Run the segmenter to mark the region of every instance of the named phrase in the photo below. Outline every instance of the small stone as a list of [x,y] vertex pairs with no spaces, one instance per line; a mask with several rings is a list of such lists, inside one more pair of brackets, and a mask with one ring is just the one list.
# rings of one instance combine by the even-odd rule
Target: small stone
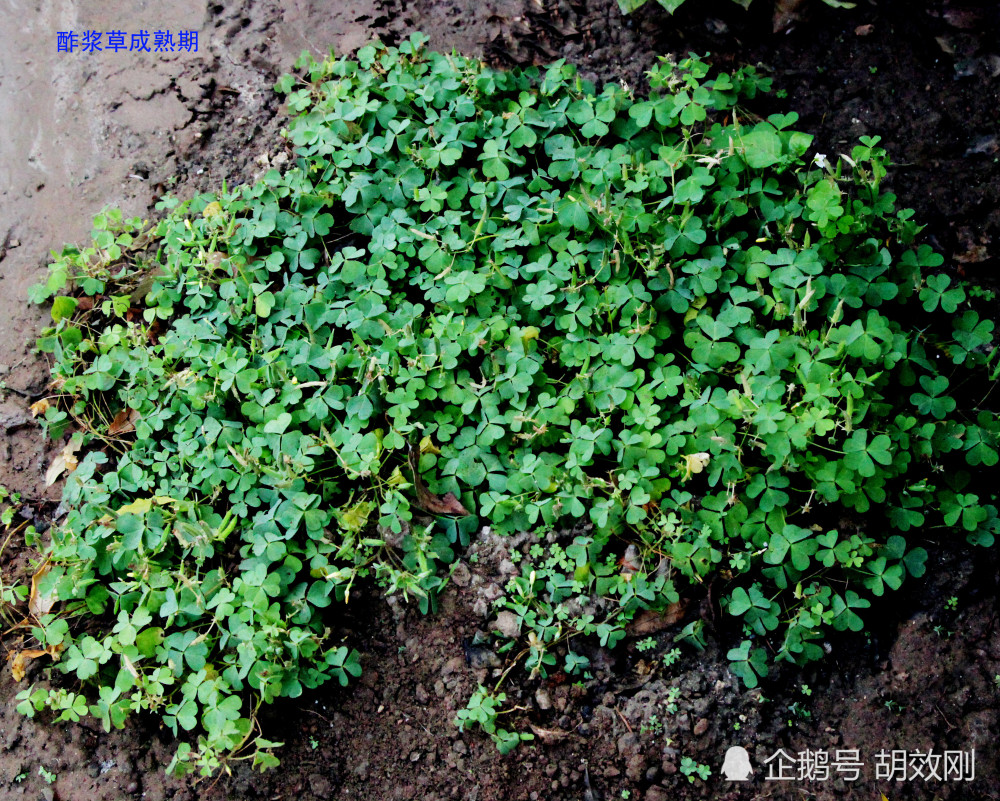
[[429,693],[422,684],[418,683],[415,689],[415,698],[418,704],[422,706],[426,706],[430,699]]
[[643,754],[636,754],[628,758],[626,766],[626,775],[629,780],[634,782],[638,782],[644,777],[646,764]]
[[453,583],[460,587],[468,587],[471,580],[471,572],[468,566],[464,562],[459,562],[452,572],[451,579]]
[[318,797],[322,799],[328,798],[331,794],[332,786],[328,778],[315,772],[308,777],[308,781],[311,791]]
[[645,792],[644,801],[669,801],[669,796],[664,788],[657,786],[652,786]]
[[552,700],[548,692],[543,688],[539,688],[535,693],[535,701],[541,711],[545,711],[552,708]]
[[705,718],[700,718],[696,723],[694,727],[693,732],[695,736],[700,736],[706,733],[709,727],[709,721]]
[[499,612],[496,619],[490,627],[499,632],[509,639],[515,639],[520,636],[521,630],[521,620],[516,614],[508,610]]
[[636,734],[629,732],[619,737],[617,744],[617,748],[619,756],[624,756],[637,753],[639,749],[639,739]]
[[442,676],[446,677],[463,669],[465,665],[465,661],[463,657],[459,656],[455,656],[448,660],[444,665],[442,669]]

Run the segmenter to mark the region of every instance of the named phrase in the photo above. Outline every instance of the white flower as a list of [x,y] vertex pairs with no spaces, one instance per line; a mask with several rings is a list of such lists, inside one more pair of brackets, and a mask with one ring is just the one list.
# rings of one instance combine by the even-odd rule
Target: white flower
[[830,165],[825,154],[818,153],[813,157],[813,162],[818,168],[826,170],[830,168]]

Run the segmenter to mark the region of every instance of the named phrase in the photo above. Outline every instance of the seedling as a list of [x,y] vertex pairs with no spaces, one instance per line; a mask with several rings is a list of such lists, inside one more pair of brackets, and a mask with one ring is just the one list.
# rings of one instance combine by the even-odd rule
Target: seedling
[[681,773],[687,777],[689,782],[692,783],[698,778],[705,782],[711,775],[711,768],[707,765],[698,763],[690,757],[685,756],[681,758],[680,769]]
[[905,706],[892,699],[888,699],[884,704],[885,708],[897,716],[903,714],[906,710]]

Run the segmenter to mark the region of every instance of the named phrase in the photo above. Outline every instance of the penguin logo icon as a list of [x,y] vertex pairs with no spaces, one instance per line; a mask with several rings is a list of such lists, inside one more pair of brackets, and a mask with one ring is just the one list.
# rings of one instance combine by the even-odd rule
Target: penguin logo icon
[[728,781],[747,781],[753,772],[748,752],[743,746],[733,746],[727,750],[721,770],[723,774]]

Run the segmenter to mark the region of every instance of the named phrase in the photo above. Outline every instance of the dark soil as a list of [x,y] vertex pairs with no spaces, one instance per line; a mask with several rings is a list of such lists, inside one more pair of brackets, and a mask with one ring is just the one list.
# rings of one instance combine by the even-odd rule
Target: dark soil
[[[174,748],[169,734],[142,720],[109,735],[92,722],[53,725],[24,719],[14,710],[19,686],[5,669],[0,676],[0,798],[74,801],[260,799],[427,800],[779,798],[1000,799],[996,738],[1000,728],[1000,633],[997,628],[997,551],[970,552],[947,537],[929,537],[929,573],[871,611],[867,635],[831,640],[829,659],[804,671],[786,665],[758,690],[746,691],[728,671],[725,656],[734,634],[714,621],[710,604],[691,603],[687,619],[704,616],[712,632],[706,652],[684,651],[680,662],[663,666],[679,626],[656,633],[657,647],[640,653],[635,636],[613,653],[592,652],[594,679],[579,685],[530,679],[517,667],[507,685],[510,726],[542,732],[536,741],[503,758],[481,733],[460,733],[451,721],[479,682],[495,683],[503,666],[472,640],[489,629],[488,601],[504,582],[509,544],[482,534],[472,546],[479,560],[460,567],[433,617],[368,593],[353,601],[341,633],[363,653],[364,677],[347,689],[330,687],[267,709],[261,721],[269,738],[284,741],[281,767],[262,776],[241,762],[230,774],[196,785],[165,778],[162,770]],[[996,4],[883,1],[839,11],[813,1],[788,32],[774,34],[766,0],[757,0],[750,14],[730,2],[691,1],[673,18],[652,4],[626,20],[613,0],[365,0],[328,6],[308,0],[201,6],[180,0],[164,4],[153,21],[142,2],[120,12],[121,26],[201,26],[202,54],[150,61],[32,62],[19,29],[9,32],[0,90],[17,84],[63,111],[37,110],[17,93],[0,97],[9,125],[0,202],[0,482],[25,494],[22,515],[43,527],[58,503],[58,486],[44,490],[43,474],[52,455],[26,408],[45,393],[46,367],[27,346],[42,324],[42,313],[25,305],[25,288],[38,279],[48,249],[85,234],[90,216],[109,202],[142,214],[167,187],[180,196],[240,180],[280,162],[282,114],[270,86],[302,49],[350,51],[376,35],[392,40],[423,29],[434,47],[480,54],[498,66],[568,59],[590,78],[639,86],[660,53],[709,52],[719,66],[758,62],[773,75],[777,92],[759,103],[759,113],[795,110],[822,154],[848,153],[859,135],[878,135],[895,162],[887,184],[926,226],[923,237],[946,255],[948,268],[986,288],[997,288],[1000,227],[1000,11]],[[974,781],[878,781],[875,776],[876,754],[892,751],[976,751]],[[781,747],[787,752],[857,750],[865,765],[858,780],[768,782],[766,760]],[[756,772],[747,783],[726,782],[719,772],[728,746],[746,746]],[[0,556],[5,581],[30,574],[29,553],[15,538]],[[95,2],[82,4],[77,27],[102,27],[102,13]],[[712,778],[690,780],[680,770],[684,756],[711,767]],[[47,10],[25,12],[45,30],[59,28]],[[34,664],[27,681],[49,681],[44,665]],[[16,653],[18,638],[7,634],[3,650]],[[68,111],[75,96],[87,111]]]

